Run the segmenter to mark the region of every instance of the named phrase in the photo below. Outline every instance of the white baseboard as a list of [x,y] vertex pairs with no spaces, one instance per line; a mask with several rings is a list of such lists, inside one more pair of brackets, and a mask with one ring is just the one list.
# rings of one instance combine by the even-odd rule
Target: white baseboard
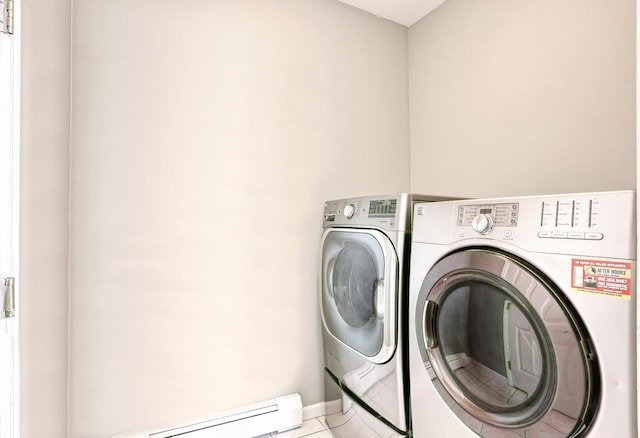
[[[276,401],[278,405],[282,404],[282,408],[279,413],[271,413],[267,415],[276,415],[276,418],[267,418],[265,424],[253,425],[244,424],[246,430],[243,430],[243,436],[246,436],[249,426],[256,428],[254,435],[259,435],[269,431],[274,431],[279,428],[281,431],[292,428],[300,427],[302,422],[311,419],[333,414],[340,411],[342,405],[341,400],[337,400],[328,402],[322,402],[302,407],[300,413],[300,407],[296,408],[292,404],[295,400],[301,407],[301,400],[299,394],[294,394],[287,396],[279,397],[275,399],[259,403],[260,405],[270,402]],[[195,424],[186,424],[171,425],[155,428],[158,430],[129,432],[115,435],[112,438],[148,438],[152,435],[156,435],[166,433],[170,434],[165,436],[173,436],[171,431],[190,428]],[[235,414],[235,409],[216,413],[216,418]],[[198,419],[188,423],[195,423],[199,428],[203,425],[205,420],[213,422],[215,420],[205,419]],[[235,433],[227,433],[223,431],[216,435],[210,436],[238,436],[241,434]],[[287,417],[298,414],[298,417],[292,420]],[[255,422],[255,418],[260,418],[260,416],[255,416],[250,419]],[[291,410],[291,415],[287,414]],[[283,418],[282,413],[286,414]]]
[[322,402],[307,406],[303,406],[302,413],[302,417],[303,421],[314,418],[324,416],[326,411],[325,402]]
[[299,393],[294,393],[237,408],[221,411],[208,417],[169,426],[160,426],[150,430],[145,430],[122,433],[113,436],[112,438],[168,438],[180,436],[219,437],[254,436],[260,436],[275,431],[280,432],[302,427],[302,402]]
[[334,401],[317,403],[312,405],[304,406],[302,410],[302,417],[303,421],[314,418],[321,417],[326,415],[330,415],[339,412],[341,409],[341,400],[336,400]]

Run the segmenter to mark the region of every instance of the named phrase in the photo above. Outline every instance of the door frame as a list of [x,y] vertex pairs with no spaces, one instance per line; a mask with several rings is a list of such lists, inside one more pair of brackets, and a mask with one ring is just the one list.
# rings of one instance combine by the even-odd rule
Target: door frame
[[[19,236],[20,120],[20,0],[13,0],[14,16],[13,34],[0,33],[0,103],[0,180],[0,265],[0,352],[0,428],[0,438],[18,438],[20,434],[20,366],[19,343],[19,268],[18,264]],[[13,278],[13,300],[14,316],[6,315],[4,307],[6,293],[5,280],[8,276]]]

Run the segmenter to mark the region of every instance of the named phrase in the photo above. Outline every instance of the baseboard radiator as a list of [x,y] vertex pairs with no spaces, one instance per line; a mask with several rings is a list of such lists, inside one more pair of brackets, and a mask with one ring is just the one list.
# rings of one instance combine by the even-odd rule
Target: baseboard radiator
[[210,419],[200,420],[186,424],[160,428],[155,430],[140,432],[130,432],[114,435],[113,438],[170,438],[174,437],[187,438],[250,438],[276,431],[280,432],[300,427],[302,423],[302,402],[299,394],[295,393],[219,413]]

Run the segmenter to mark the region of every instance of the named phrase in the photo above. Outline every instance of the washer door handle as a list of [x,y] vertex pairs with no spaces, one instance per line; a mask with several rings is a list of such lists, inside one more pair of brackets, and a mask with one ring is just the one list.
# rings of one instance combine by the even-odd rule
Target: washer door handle
[[336,261],[336,258],[332,258],[328,263],[327,276],[327,284],[328,292],[329,296],[333,297],[334,295],[334,282],[333,280]]
[[374,285],[374,306],[376,318],[380,320],[384,320],[385,310],[385,297],[384,292],[385,294],[384,281],[381,279],[377,279]]
[[426,304],[424,314],[424,329],[425,344],[428,349],[438,348],[437,329],[437,319],[439,308],[438,304],[432,301],[427,301]]

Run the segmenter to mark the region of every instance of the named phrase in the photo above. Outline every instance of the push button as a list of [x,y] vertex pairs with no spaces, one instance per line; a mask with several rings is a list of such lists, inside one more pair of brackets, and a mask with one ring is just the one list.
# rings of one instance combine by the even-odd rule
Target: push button
[[604,236],[602,233],[587,233],[577,232],[545,231],[541,231],[536,235],[540,238],[568,239],[585,240],[602,240]]

